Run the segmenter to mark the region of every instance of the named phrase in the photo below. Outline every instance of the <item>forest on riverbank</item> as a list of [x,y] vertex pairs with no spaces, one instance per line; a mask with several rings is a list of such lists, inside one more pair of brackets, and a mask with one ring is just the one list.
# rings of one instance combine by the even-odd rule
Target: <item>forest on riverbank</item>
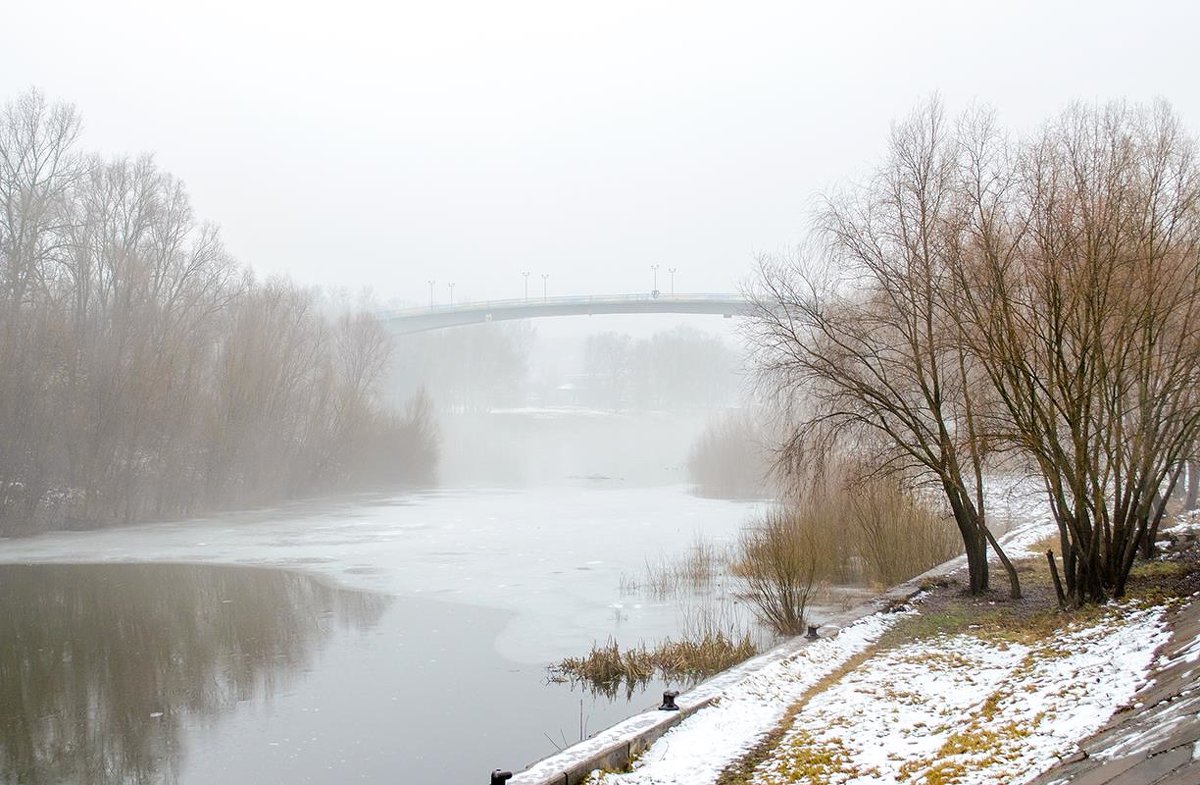
[[259,281],[224,248],[218,228],[195,217],[184,185],[147,156],[105,158],[79,149],[81,119],[71,105],[49,103],[33,90],[8,103],[0,113],[0,536],[64,528],[88,528],[262,504],[371,483],[423,482],[432,476],[438,452],[428,397],[415,395],[402,413],[385,409],[374,395],[392,345],[384,326],[367,311],[279,279]]

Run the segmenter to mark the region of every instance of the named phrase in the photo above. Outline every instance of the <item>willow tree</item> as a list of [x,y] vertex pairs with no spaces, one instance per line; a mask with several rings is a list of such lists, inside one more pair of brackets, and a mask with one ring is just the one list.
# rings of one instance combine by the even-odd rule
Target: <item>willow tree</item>
[[798,257],[763,261],[749,329],[759,370],[772,389],[786,400],[792,417],[782,450],[782,465],[793,470],[822,457],[834,441],[870,456],[878,470],[904,472],[933,483],[945,497],[959,531],[968,562],[970,592],[978,594],[989,589],[988,546],[993,546],[1005,564],[1013,597],[1021,596],[1017,573],[986,526],[983,479],[984,439],[978,414],[980,373],[962,338],[952,296],[963,215],[960,193],[961,151],[935,99],[892,129],[888,159],[865,186],[823,204],[814,241]]
[[969,347],[987,373],[1007,415],[1005,440],[1028,456],[1044,484],[1059,528],[1066,588],[1062,600],[1080,604],[1122,595],[1139,544],[1148,537],[1182,463],[1192,457],[1200,425],[1200,182],[1194,142],[1165,105],[1137,109],[1118,104],[1104,107],[1075,106],[1044,128],[1040,135],[1012,152],[994,135],[977,136],[968,159],[965,200],[970,207],[955,289]]

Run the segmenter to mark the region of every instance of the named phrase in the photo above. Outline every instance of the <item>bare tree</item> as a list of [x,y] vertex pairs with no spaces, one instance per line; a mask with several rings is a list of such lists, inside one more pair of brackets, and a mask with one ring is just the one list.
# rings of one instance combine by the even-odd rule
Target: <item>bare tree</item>
[[976,358],[986,370],[1008,418],[1003,438],[1029,456],[1044,483],[1059,526],[1068,600],[1080,603],[1121,595],[1138,546],[1161,517],[1180,465],[1192,455],[1200,420],[1200,312],[1200,265],[1197,218],[1198,176],[1193,143],[1164,104],[1143,111],[1113,104],[1104,108],[1073,106],[1016,155],[987,153],[988,144],[976,145],[967,199],[972,205],[956,287],[960,312],[973,327],[964,333]]
[[258,285],[226,252],[216,227],[196,221],[184,186],[146,156],[108,160],[78,156],[73,147],[79,124],[71,106],[48,105],[37,92],[23,95],[0,112],[0,528],[8,534],[61,526],[89,526],[193,513],[204,508],[251,504],[338,487],[355,475],[381,477],[363,458],[384,459],[404,476],[430,476],[437,447],[426,404],[407,414],[384,412],[373,393],[391,347],[380,323],[361,311],[340,319],[321,310],[319,294],[277,280]]
[[951,288],[961,210],[956,196],[960,167],[958,142],[948,134],[940,105],[934,99],[892,130],[888,161],[865,188],[826,202],[820,214],[818,238],[799,259],[762,262],[750,333],[757,350],[757,364],[769,385],[788,401],[794,423],[782,450],[782,464],[793,472],[831,449],[831,439],[875,454],[878,470],[910,473],[933,482],[949,503],[967,555],[971,593],[987,591],[989,541],[1007,568],[1012,596],[1020,596],[1018,576],[987,528],[984,509],[983,478],[984,440],[973,415],[974,365],[958,337],[960,329],[947,294]]
[[0,301],[11,308],[26,304],[33,291],[43,286],[64,249],[64,227],[69,214],[65,204],[70,187],[82,172],[81,160],[74,148],[81,124],[73,106],[60,103],[49,107],[41,93],[31,89],[6,105],[0,115]]

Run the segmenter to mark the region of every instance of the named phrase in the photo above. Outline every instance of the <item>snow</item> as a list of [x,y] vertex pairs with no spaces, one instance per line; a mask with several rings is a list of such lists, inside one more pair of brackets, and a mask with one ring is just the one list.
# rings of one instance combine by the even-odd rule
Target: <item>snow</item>
[[[888,783],[931,780],[952,774],[959,783],[1012,783],[1027,781],[1076,749],[1077,742],[1099,729],[1117,708],[1128,703],[1145,679],[1155,651],[1168,637],[1161,609],[1145,609],[1129,604],[1115,608],[1094,625],[1075,627],[1048,640],[1025,644],[961,634],[906,644],[875,654],[808,698],[770,757],[756,769],[754,782],[766,785],[789,782]],[[718,705],[696,713],[652,745],[629,773],[599,775],[597,782],[609,785],[698,785],[714,782],[721,770],[741,757],[783,719],[788,709],[856,655],[868,650],[901,615],[873,615],[843,630],[837,638],[819,641],[728,689]]]
[[723,768],[747,752],[783,718],[789,707],[809,690],[873,644],[906,613],[874,614],[842,629],[836,638],[821,639],[803,647],[794,656],[766,667],[727,690],[718,703],[697,713],[666,734],[645,752],[636,771],[622,774],[604,773],[595,782],[611,785],[618,783],[661,785],[712,782]]

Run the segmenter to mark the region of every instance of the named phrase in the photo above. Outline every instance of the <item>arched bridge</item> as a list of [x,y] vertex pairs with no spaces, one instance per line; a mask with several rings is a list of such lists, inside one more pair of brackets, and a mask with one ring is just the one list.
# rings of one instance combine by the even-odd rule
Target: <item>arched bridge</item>
[[489,322],[554,316],[649,313],[708,314],[730,317],[747,314],[750,305],[743,296],[736,294],[684,294],[672,295],[632,294],[534,298],[465,303],[461,305],[442,305],[393,311],[381,314],[381,318],[397,333],[412,333]]

